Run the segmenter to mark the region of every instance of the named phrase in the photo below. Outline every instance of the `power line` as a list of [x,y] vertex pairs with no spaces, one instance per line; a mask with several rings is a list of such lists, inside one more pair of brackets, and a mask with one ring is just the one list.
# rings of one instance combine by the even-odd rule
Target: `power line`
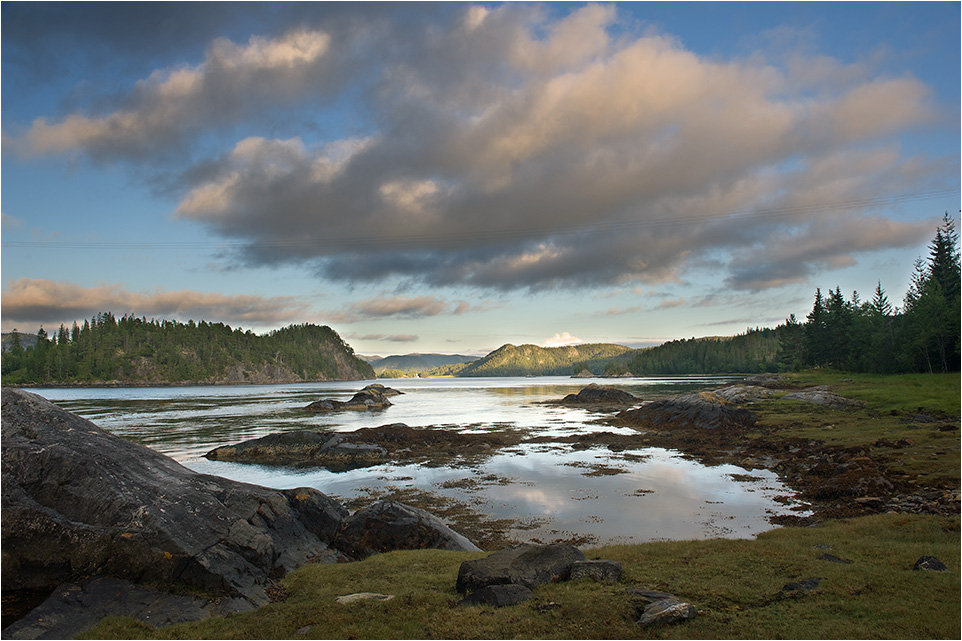
[[71,240],[3,241],[2,246],[10,248],[93,249],[103,250],[141,248],[172,249],[219,249],[242,248],[255,244],[262,247],[277,248],[375,248],[379,246],[432,244],[464,240],[490,242],[519,237],[562,236],[679,226],[710,222],[731,222],[786,219],[803,215],[815,215],[855,209],[888,206],[908,202],[946,198],[960,193],[959,189],[939,190],[782,207],[741,210],[724,213],[690,214],[666,218],[621,220],[563,225],[464,231],[447,233],[394,235],[383,237],[366,237],[362,236],[325,239],[299,237],[295,238],[264,239],[254,242],[245,240],[152,242],[148,241],[95,241]]

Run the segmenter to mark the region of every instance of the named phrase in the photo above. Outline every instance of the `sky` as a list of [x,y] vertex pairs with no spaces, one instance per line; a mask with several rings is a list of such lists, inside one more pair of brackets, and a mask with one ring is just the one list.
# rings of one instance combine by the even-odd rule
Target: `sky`
[[0,316],[3,331],[53,331],[104,311],[153,318],[220,322],[262,333],[294,323],[329,324],[361,355],[443,352],[482,355],[506,343],[544,345],[610,342],[639,347],[681,338],[732,335],[808,314],[817,287],[870,298],[879,281],[893,304],[902,302],[916,259],[924,256],[945,211],[957,219],[960,206],[960,8],[959,2],[639,3],[59,3],[0,3],[2,126]]

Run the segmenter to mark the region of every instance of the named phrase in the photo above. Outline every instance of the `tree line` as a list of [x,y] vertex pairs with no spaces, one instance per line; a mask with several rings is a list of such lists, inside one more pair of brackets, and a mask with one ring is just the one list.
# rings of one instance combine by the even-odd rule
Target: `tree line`
[[128,315],[118,318],[110,312],[103,312],[68,329],[63,325],[50,336],[41,326],[33,346],[24,347],[16,329],[10,336],[2,361],[2,383],[7,384],[83,384],[116,381],[127,383],[228,382],[275,377],[290,380],[333,380],[345,378],[374,378],[373,369],[354,355],[353,350],[330,327],[307,324],[290,326],[261,335],[219,323],[146,319]]

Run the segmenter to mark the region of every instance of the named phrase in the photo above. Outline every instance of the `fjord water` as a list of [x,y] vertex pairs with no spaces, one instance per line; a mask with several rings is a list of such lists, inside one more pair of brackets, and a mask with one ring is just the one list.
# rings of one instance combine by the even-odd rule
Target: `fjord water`
[[[301,430],[346,431],[398,422],[414,426],[435,426],[463,432],[517,428],[532,436],[570,436],[604,432],[633,433],[630,428],[615,428],[595,422],[601,416],[582,409],[541,404],[579,390],[592,381],[562,377],[510,378],[391,379],[378,381],[403,392],[388,409],[377,412],[308,413],[302,408],[320,398],[347,399],[367,383],[349,382],[201,387],[40,389],[35,392],[117,435],[146,445],[197,471],[276,488],[311,487],[344,500],[375,490],[415,489],[453,498],[490,517],[521,519],[526,528],[513,534],[519,540],[583,537],[595,544],[634,543],[660,539],[745,538],[774,527],[766,519],[792,508],[791,493],[771,472],[726,465],[707,467],[670,450],[652,448],[616,453],[603,446],[572,448],[569,444],[544,442],[503,449],[475,466],[382,465],[335,473],[322,468],[293,468],[210,461],[202,456],[211,449],[276,432]],[[678,378],[639,378],[602,381],[648,400],[674,393],[716,388],[731,380],[721,377],[686,377]]]

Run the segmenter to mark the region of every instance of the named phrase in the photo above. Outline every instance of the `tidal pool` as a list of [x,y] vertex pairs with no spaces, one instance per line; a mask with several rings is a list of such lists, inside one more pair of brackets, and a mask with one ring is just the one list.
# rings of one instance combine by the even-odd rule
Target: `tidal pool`
[[[614,428],[597,423],[600,415],[581,409],[541,404],[579,390],[592,381],[557,377],[538,378],[404,379],[378,381],[405,393],[391,399],[394,405],[380,412],[307,413],[302,408],[319,398],[349,399],[365,382],[318,383],[291,385],[156,388],[39,389],[34,391],[118,435],[144,444],[197,471],[275,488],[312,487],[343,500],[390,490],[420,490],[461,502],[492,519],[515,519],[520,526],[509,534],[515,540],[581,539],[591,546],[667,539],[746,538],[773,528],[767,518],[804,509],[771,471],[748,471],[732,465],[705,466],[668,449],[650,448],[614,452],[603,446],[574,448],[566,443],[540,442],[509,447],[467,467],[455,461],[442,465],[382,465],[335,473],[322,468],[290,468],[210,461],[202,456],[215,447],[278,432],[304,429],[342,431],[399,422],[414,426],[437,426],[464,431],[517,429],[532,437],[560,437],[604,432],[631,433],[630,428]],[[719,387],[730,380],[721,376],[600,380],[648,400],[667,394]]]

